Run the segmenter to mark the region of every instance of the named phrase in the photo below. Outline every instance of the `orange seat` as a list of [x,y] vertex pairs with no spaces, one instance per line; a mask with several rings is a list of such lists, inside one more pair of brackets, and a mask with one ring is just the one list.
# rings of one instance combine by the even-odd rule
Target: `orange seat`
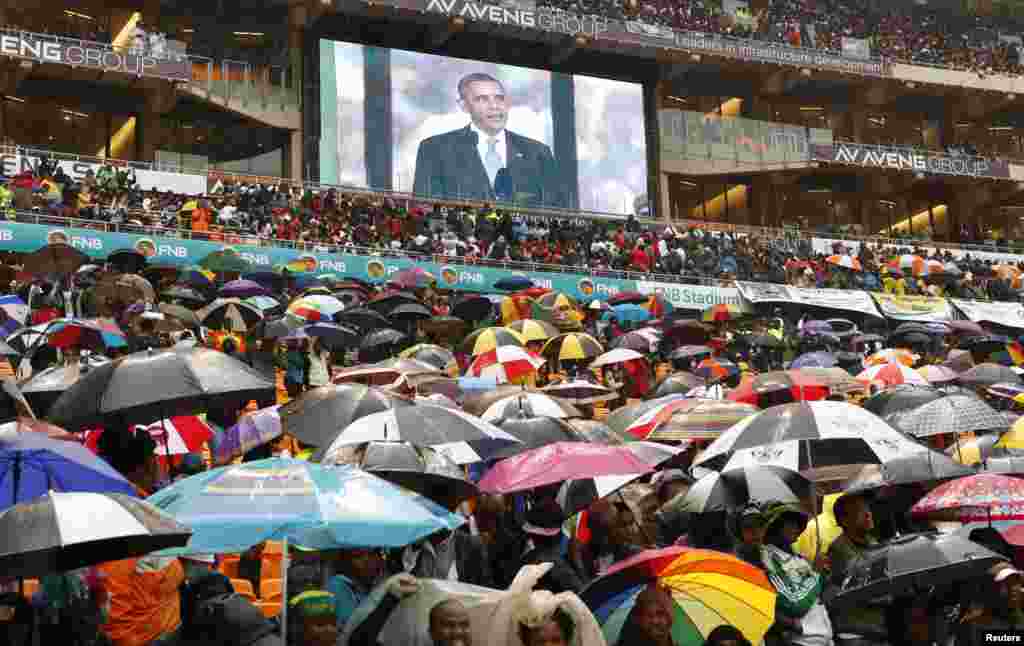
[[239,579],[239,565],[240,557],[237,555],[228,555],[223,558],[218,568],[220,572],[230,579]]
[[40,586],[39,580],[35,579],[25,579],[23,582],[23,595],[26,599],[31,600],[39,590]]
[[232,586],[237,594],[244,597],[253,602],[258,601],[252,585],[251,582],[245,579],[231,579]]
[[283,543],[280,541],[266,541],[264,544],[263,555],[278,555],[282,554],[283,550]]
[[276,554],[264,552],[261,561],[261,568],[260,577],[261,581],[273,579],[282,579],[282,556],[280,553]]
[[282,603],[279,601],[257,601],[255,603],[256,607],[260,609],[264,617],[269,619],[277,616],[281,613]]
[[260,601],[281,601],[283,588],[282,582],[282,578],[262,578],[260,588]]

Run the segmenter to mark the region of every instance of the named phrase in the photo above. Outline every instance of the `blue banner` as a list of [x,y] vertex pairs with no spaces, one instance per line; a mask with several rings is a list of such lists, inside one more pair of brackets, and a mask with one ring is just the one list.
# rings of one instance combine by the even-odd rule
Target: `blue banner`
[[622,291],[637,291],[636,281],[630,280],[544,272],[528,272],[476,265],[452,264],[419,261],[414,259],[341,253],[310,252],[280,247],[270,247],[127,233],[104,232],[86,228],[59,228],[47,225],[8,222],[0,225],[0,251],[30,253],[50,243],[67,243],[93,258],[102,259],[115,250],[125,248],[134,249],[144,254],[155,265],[187,266],[197,264],[209,254],[229,247],[251,263],[255,270],[270,270],[273,266],[303,261],[308,272],[331,273],[379,283],[401,270],[417,266],[436,275],[438,287],[489,292],[497,280],[515,275],[527,276],[538,286],[566,293],[582,300],[599,299],[604,300]]

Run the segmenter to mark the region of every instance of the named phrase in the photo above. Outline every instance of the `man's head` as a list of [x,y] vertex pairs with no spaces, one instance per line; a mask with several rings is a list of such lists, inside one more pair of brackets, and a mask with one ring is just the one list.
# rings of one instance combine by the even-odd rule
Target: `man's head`
[[834,506],[833,511],[838,525],[843,529],[846,534],[859,537],[874,529],[874,521],[870,507],[866,498],[858,495],[844,495],[837,500]]
[[448,599],[438,603],[431,609],[429,617],[429,634],[435,646],[472,646],[472,639],[470,629],[470,618],[467,610],[461,602],[455,599]]
[[508,116],[508,103],[504,88],[498,80],[486,73],[474,73],[465,76],[458,82],[459,104],[463,111],[469,114],[474,125],[487,134],[496,135],[506,127]]
[[338,564],[339,570],[347,576],[364,585],[371,586],[375,584],[384,573],[385,565],[384,557],[380,550],[358,548],[342,551],[340,560]]
[[669,591],[652,583],[638,594],[628,619],[635,629],[652,643],[657,644],[669,643],[674,619],[673,602]]

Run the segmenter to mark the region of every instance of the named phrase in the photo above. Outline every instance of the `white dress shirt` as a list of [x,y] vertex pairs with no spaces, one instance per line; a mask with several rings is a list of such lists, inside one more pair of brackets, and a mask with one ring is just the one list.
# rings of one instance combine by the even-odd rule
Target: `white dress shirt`
[[[496,174],[498,168],[506,167],[508,158],[507,151],[507,138],[505,129],[492,136],[480,130],[472,121],[469,128],[478,135],[477,147],[481,162],[488,173],[491,186],[494,186]],[[487,169],[486,157],[489,149],[489,143],[491,139],[496,139],[496,151],[502,162],[496,169]]]

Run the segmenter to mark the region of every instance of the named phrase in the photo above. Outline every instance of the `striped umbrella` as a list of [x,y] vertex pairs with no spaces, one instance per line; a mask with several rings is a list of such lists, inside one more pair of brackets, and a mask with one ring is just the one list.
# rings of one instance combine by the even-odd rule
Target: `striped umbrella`
[[711,631],[721,625],[732,625],[739,629],[750,643],[759,644],[775,620],[776,592],[763,570],[722,552],[680,547],[671,547],[657,550],[649,550],[614,565],[602,576],[590,584],[580,595],[601,625],[607,644],[623,644],[623,633],[630,615],[636,605],[664,590],[672,600],[672,643],[683,646],[696,646],[704,643]]
[[[203,444],[213,439],[213,432],[209,426],[197,416],[177,416],[147,425],[136,425],[134,430],[148,432],[157,444],[156,454],[160,456],[169,455],[181,455],[192,452],[201,452]],[[87,431],[85,443],[88,448],[98,453],[99,442],[104,430]]]
[[916,276],[922,275],[925,270],[925,261],[921,256],[907,254],[896,257],[889,261],[886,265],[891,269],[896,269],[906,273],[910,273]]
[[293,317],[307,322],[330,321],[340,312],[345,309],[345,305],[335,297],[323,295],[310,295],[294,301],[288,308],[288,314]]
[[810,507],[810,502],[814,493],[812,483],[798,472],[783,467],[751,465],[720,472],[708,473],[695,482],[678,503],[672,505],[673,509],[694,513],[731,512],[750,504],[784,503]]
[[249,330],[256,326],[263,318],[263,311],[237,298],[219,298],[195,313],[203,326],[213,329],[224,329],[241,332]]
[[503,327],[487,327],[475,331],[466,337],[462,344],[463,351],[472,356],[488,352],[502,346],[517,346],[521,347],[525,345],[524,339],[517,333]]
[[514,382],[535,372],[544,364],[545,360],[537,354],[517,346],[501,346],[490,351],[476,355],[468,370],[469,376],[493,378],[498,384]]
[[846,255],[833,255],[826,258],[826,262],[837,266],[842,267],[856,271],[862,271],[863,269],[858,258]]
[[665,398],[669,400],[656,406],[651,407],[620,430],[632,437],[643,440],[674,441],[717,438],[727,429],[758,412],[756,407],[746,403],[701,399]]
[[515,332],[527,343],[537,341],[544,342],[558,335],[559,331],[555,326],[548,322],[534,319],[520,319],[509,324],[505,327]]
[[727,360],[711,357],[703,360],[695,367],[692,373],[707,380],[721,380],[739,374],[740,368],[735,364]]
[[556,336],[547,342],[541,352],[545,357],[560,361],[593,359],[604,352],[602,345],[590,335],[583,333],[567,333]]
[[565,309],[579,309],[579,304],[575,299],[561,292],[549,292],[542,295],[537,298],[537,302],[542,306],[558,310]]
[[868,368],[857,375],[856,379],[862,383],[867,384],[875,382],[880,382],[888,386],[904,384],[911,384],[929,386],[928,381],[918,372],[904,365],[896,363],[877,365]]
[[701,320],[705,322],[722,322],[734,320],[740,317],[744,313],[742,308],[736,305],[730,304],[715,304],[702,312]]

